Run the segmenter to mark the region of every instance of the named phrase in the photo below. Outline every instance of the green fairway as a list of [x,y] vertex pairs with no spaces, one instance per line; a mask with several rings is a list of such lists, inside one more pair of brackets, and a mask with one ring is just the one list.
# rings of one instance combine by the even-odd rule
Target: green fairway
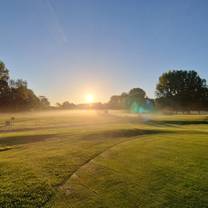
[[[100,111],[59,111],[56,112],[5,114],[0,114],[0,208],[7,208],[45,207],[62,208],[164,208],[204,208],[208,206],[208,115],[138,115],[117,111],[113,111],[108,114]],[[4,122],[12,116],[16,117],[13,127],[4,127]]]

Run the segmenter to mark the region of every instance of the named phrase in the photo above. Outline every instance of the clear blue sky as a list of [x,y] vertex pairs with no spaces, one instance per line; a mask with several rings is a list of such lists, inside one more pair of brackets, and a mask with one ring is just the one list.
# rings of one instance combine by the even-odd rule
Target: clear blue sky
[[155,86],[161,73],[170,69],[196,69],[203,78],[208,78],[208,0],[203,0],[0,0],[0,59],[4,61],[10,70],[12,78],[22,78],[27,80],[30,87],[39,95],[45,95],[53,102],[68,100],[72,102],[83,102],[86,93],[94,94],[97,101],[107,101],[111,95],[120,93],[135,87],[140,87],[144,89],[149,97],[154,97]]

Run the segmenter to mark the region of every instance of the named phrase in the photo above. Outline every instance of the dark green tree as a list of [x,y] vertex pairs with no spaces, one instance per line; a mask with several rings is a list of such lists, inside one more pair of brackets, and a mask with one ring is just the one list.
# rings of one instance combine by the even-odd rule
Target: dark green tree
[[11,108],[14,110],[26,110],[38,108],[40,106],[40,102],[38,98],[34,93],[32,90],[27,88],[27,82],[23,80],[19,79],[17,81],[13,80],[11,82]]
[[137,113],[141,112],[145,112],[152,111],[154,107],[154,104],[151,99],[148,99],[144,90],[140,88],[134,88],[130,90],[129,93],[125,93],[125,92],[120,95],[116,95],[112,96],[108,104],[108,107],[114,109],[127,109],[133,112]]
[[144,90],[140,88],[135,88],[131,89],[128,95],[129,99],[129,104],[132,105],[132,103],[136,103],[140,105],[144,105],[146,97],[146,94]]
[[180,111],[185,111],[189,112],[192,110],[198,110],[202,109],[205,101],[205,93],[207,88],[205,79],[200,78],[196,71],[195,71],[194,71],[173,70],[162,74],[159,79],[159,82],[156,87],[156,94],[157,98],[156,101],[157,105],[161,108],[166,108],[171,110]]
[[9,71],[6,67],[4,63],[0,61],[0,107],[3,107],[8,105],[9,101],[10,92],[9,85]]

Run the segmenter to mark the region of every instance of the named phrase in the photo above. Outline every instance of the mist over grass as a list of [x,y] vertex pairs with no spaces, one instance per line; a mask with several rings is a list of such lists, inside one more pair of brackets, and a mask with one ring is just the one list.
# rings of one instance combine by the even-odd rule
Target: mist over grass
[[[111,111],[107,114],[102,111],[88,110],[34,112],[10,114],[0,114],[0,165],[1,169],[0,180],[0,207],[13,207],[52,207],[57,208],[74,207],[78,208],[109,207],[158,207],[206,207],[208,203],[207,198],[208,157],[207,150],[208,146],[207,133],[207,115],[177,115],[173,116],[154,114],[130,114],[124,111]],[[3,122],[13,116],[15,117],[14,125],[10,127],[5,127]]]

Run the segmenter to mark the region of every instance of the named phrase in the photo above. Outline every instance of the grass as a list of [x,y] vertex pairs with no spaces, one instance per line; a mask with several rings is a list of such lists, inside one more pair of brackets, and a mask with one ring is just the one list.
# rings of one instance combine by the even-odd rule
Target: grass
[[[207,115],[180,115],[176,116],[152,115],[134,115],[121,112],[111,112],[107,115],[94,111],[62,111],[58,112],[31,113],[15,114],[0,114],[0,208],[33,208],[43,207],[62,208],[127,208],[135,207],[154,208],[164,207],[173,208],[203,208],[208,207],[208,142]],[[16,118],[14,126],[10,128],[3,127],[4,121],[12,116]]]

